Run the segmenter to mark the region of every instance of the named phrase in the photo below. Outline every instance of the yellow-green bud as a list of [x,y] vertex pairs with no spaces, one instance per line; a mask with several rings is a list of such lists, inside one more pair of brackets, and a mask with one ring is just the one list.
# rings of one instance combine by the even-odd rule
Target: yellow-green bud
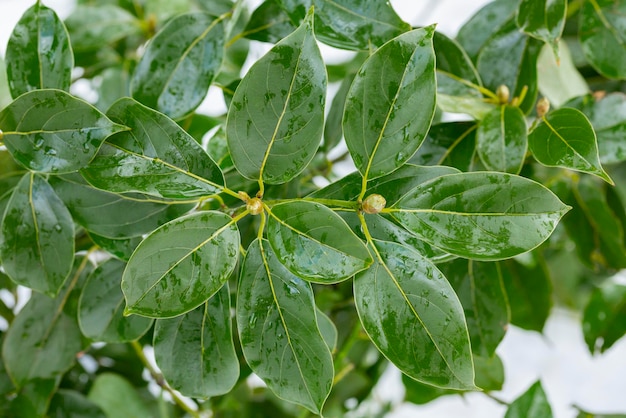
[[536,106],[536,110],[537,116],[538,118],[542,118],[550,109],[550,104],[549,100],[545,97],[542,97],[538,102]]
[[509,102],[510,94],[509,88],[505,85],[499,85],[496,91],[496,94],[500,103],[501,104],[505,104]]
[[253,215],[257,215],[263,212],[263,205],[261,199],[255,197],[250,199],[246,202],[246,209]]
[[363,212],[370,214],[376,214],[381,212],[385,208],[386,202],[384,197],[378,194],[372,194],[367,197],[362,203],[361,208]]

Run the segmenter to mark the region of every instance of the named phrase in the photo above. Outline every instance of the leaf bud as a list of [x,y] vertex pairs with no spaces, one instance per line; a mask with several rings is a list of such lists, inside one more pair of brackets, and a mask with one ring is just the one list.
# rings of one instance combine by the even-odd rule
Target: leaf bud
[[496,91],[496,94],[500,103],[501,104],[505,104],[509,102],[510,94],[509,88],[505,85],[499,85]]
[[379,194],[370,194],[362,203],[361,208],[363,212],[370,214],[376,214],[381,212],[385,208],[386,202],[385,198]]
[[550,109],[550,104],[549,100],[545,97],[542,97],[538,102],[536,106],[536,110],[537,116],[538,118],[542,118]]
[[261,199],[260,199],[256,197],[249,199],[246,203],[246,209],[253,215],[257,215],[263,212],[263,205]]

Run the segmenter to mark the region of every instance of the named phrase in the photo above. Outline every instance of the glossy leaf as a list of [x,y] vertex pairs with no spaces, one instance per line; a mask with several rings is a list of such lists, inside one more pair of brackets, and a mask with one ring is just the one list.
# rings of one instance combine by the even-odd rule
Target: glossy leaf
[[528,139],[530,149],[536,159],[544,165],[562,167],[593,174],[613,185],[613,182],[603,169],[599,160],[597,140],[593,128],[585,115],[576,109],[568,108],[562,108],[545,115],[541,121],[531,132]]
[[524,162],[528,144],[526,120],[523,113],[519,108],[508,105],[503,105],[486,114],[479,124],[476,134],[476,150],[486,168],[491,170],[518,174],[521,170]]
[[543,41],[550,45],[558,57],[558,41],[562,34],[565,24],[567,5],[567,0],[522,0],[519,5],[516,20],[517,26],[525,33],[533,37]]
[[106,418],[106,416],[102,410],[95,404],[78,391],[69,390],[65,389],[61,389],[53,396],[48,411],[47,416],[54,417],[69,416],[72,418]]
[[454,167],[462,171],[472,171],[476,144],[476,134],[477,124],[474,122],[449,122],[435,125],[432,126],[425,141],[415,155],[410,161],[416,164],[423,165],[441,165]]
[[236,168],[245,178],[261,180],[270,184],[279,184],[291,180],[305,168],[314,156],[322,137],[327,78],[323,61],[313,33],[313,18],[310,14],[298,29],[275,46],[252,66],[237,88],[228,113],[226,131],[230,152]]
[[83,335],[95,341],[118,343],[136,340],[146,333],[152,324],[152,319],[136,316],[123,317],[124,305],[124,296],[120,287],[123,272],[126,264],[116,260],[111,260],[99,266],[89,277],[80,296],[78,311],[78,321]]
[[103,142],[107,137],[128,128],[111,122],[108,118],[86,102],[60,90],[36,90],[22,95],[0,112],[0,128],[3,132],[4,143],[15,159],[23,166],[33,171],[58,174],[76,171],[85,166],[92,160]]
[[67,31],[63,23],[53,10],[37,2],[24,13],[14,29],[8,43],[6,54],[7,68],[6,68],[11,95],[15,98],[31,90],[53,88],[64,90],[69,90],[73,63],[73,55]]
[[224,179],[220,169],[195,140],[171,119],[129,98],[124,98],[116,102],[107,112],[109,117],[130,127],[131,131],[118,134],[110,138],[90,165],[81,171],[86,180],[95,187],[116,193],[138,192],[169,199],[186,200],[219,193],[224,186]]
[[433,26],[406,33],[394,39],[380,48],[366,60],[354,79],[347,96],[343,122],[343,127],[346,143],[357,168],[366,179],[373,179],[390,173],[402,165],[412,156],[422,143],[430,126],[434,114],[436,85],[434,70],[434,53],[432,48]]
[[336,350],[338,338],[338,331],[335,325],[329,317],[325,314],[318,308],[316,311],[316,316],[320,332],[326,344],[331,352],[333,352]]
[[236,225],[229,216],[222,213],[209,211],[196,213],[182,217],[165,224],[146,237],[131,256],[122,278],[122,288],[126,301],[125,314],[137,314],[150,317],[163,318],[173,317],[190,311],[206,301],[222,287],[232,272],[237,262],[239,247],[239,233]]
[[98,375],[90,389],[88,395],[88,399],[99,407],[104,412],[107,417],[147,417],[152,415],[150,411],[144,403],[136,388],[127,380],[123,377],[117,374],[106,372]]
[[626,327],[623,320],[626,310],[626,286],[618,283],[608,282],[606,284],[594,290],[585,309],[582,323],[585,341],[590,352],[593,353],[598,350],[602,353],[612,347],[612,345],[626,334]]
[[0,249],[3,269],[13,281],[52,296],[56,295],[71,271],[74,258],[74,226],[71,215],[63,203],[56,195],[48,183],[40,176],[30,173],[23,176],[7,204],[2,223]]
[[522,395],[510,404],[505,415],[505,418],[521,418],[532,417],[553,418],[552,410],[546,396],[546,395],[539,380]]
[[419,381],[440,387],[456,389],[470,389],[474,387],[474,374],[469,337],[462,307],[452,288],[443,275],[436,267],[414,250],[396,243],[375,241],[378,259],[370,269],[356,276],[354,282],[354,296],[361,323],[376,346],[402,372]]
[[101,48],[105,45],[111,44],[129,36],[140,33],[140,23],[138,19],[125,10],[113,4],[103,4],[99,5],[78,5],[65,22],[69,31],[73,47],[75,51],[93,50]]
[[42,294],[33,293],[29,301],[16,317],[6,334],[2,348],[2,355],[8,372],[15,385],[18,389],[35,379],[51,379],[63,374],[74,364],[77,354],[82,348],[81,336],[76,320],[63,311],[63,295],[56,299],[52,299]]
[[626,23],[626,3],[610,0],[595,0],[584,2],[581,7],[579,37],[583,52],[587,59],[596,70],[606,77],[622,79],[626,78],[626,33],[623,28]]
[[88,185],[78,173],[73,175],[56,176],[48,179],[54,190],[68,208],[74,220],[88,231],[104,237],[113,239],[133,237],[137,237],[152,231],[164,223],[184,214],[191,209],[191,205],[169,205],[146,201],[146,197],[139,195],[131,195],[123,197],[115,194],[96,189]]
[[560,219],[569,209],[551,192],[540,184],[525,178],[503,173],[487,172],[476,172],[442,176],[421,184],[406,194],[390,209],[390,213],[399,223],[425,241],[455,255],[481,260],[490,260],[506,258],[531,250],[547,239]]
[[355,76],[355,74],[349,74],[342,82],[332,101],[328,116],[327,117],[324,132],[323,150],[327,153],[340,143],[343,138],[343,130],[342,123],[346,100],[350,87]]
[[245,36],[250,39],[265,42],[276,43],[287,36],[294,31],[295,27],[291,21],[288,14],[281,8],[277,0],[267,0],[260,4],[258,8],[254,10],[244,30]]
[[121,260],[127,262],[136,248],[142,240],[141,236],[129,238],[124,238],[114,239],[98,235],[93,233],[89,233],[89,236],[95,245],[104,251]]
[[320,41],[337,48],[353,50],[367,50],[374,46],[380,46],[389,40],[409,30],[410,26],[401,19],[387,0],[365,1],[354,0],[278,0],[293,22],[299,22],[304,16],[306,11],[313,5],[315,12],[316,35]]
[[239,378],[239,364],[233,343],[230,314],[230,294],[227,284],[204,304],[185,314],[174,318],[156,320],[153,343],[156,361],[164,376],[171,386],[186,396],[206,398],[227,394],[233,387]]
[[137,65],[131,81],[131,94],[136,100],[175,119],[180,118],[188,114],[200,105],[222,63],[225,37],[223,20],[214,18],[207,13],[190,13],[177,16],[168,22],[149,43],[143,56]]
[[279,260],[293,273],[300,277],[313,282],[322,283],[335,283],[346,279],[358,272],[367,268],[372,262],[370,254],[361,240],[353,234],[344,221],[330,209],[318,203],[301,201],[281,203],[272,207],[267,226],[267,235],[270,243]]
[[288,271],[279,261],[266,240],[256,240],[250,245],[242,267],[237,299],[237,321],[241,344],[247,362],[256,375],[262,378],[268,386],[278,397],[301,405],[314,413],[319,414],[332,386],[333,374],[332,356],[318,328],[312,290],[310,285]]

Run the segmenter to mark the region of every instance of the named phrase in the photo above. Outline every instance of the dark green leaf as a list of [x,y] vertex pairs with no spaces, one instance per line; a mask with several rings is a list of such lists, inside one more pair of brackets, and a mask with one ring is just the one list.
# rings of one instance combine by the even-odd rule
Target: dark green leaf
[[474,355],[474,363],[476,375],[475,381],[477,386],[485,391],[493,391],[502,390],[503,384],[505,379],[504,372],[504,367],[501,359],[497,355],[487,358]]
[[603,169],[599,160],[597,140],[593,129],[590,123],[583,113],[575,109],[569,108],[562,108],[547,114],[529,135],[528,140],[530,149],[536,159],[544,165],[562,167],[593,174],[613,185],[613,182]]
[[123,377],[112,373],[106,373],[98,374],[88,394],[88,399],[99,407],[100,407],[107,417],[126,418],[148,417],[153,416],[150,411],[143,402],[135,387],[127,380]]
[[3,141],[7,148],[18,162],[32,171],[58,174],[76,171],[85,166],[92,160],[103,142],[108,136],[128,128],[113,123],[96,109],[84,101],[59,90],[35,90],[21,96],[0,112],[0,128],[3,132]]
[[476,145],[476,134],[477,124],[474,122],[451,122],[447,123],[443,123],[432,126],[425,141],[411,160],[412,163],[423,165],[442,165],[454,167],[462,171],[471,171],[473,162]]
[[73,63],[73,55],[68,36],[67,30],[54,11],[37,2],[23,14],[13,31],[6,50],[7,72],[11,94],[15,98],[22,94],[35,89],[57,88],[63,90],[69,90]]
[[80,295],[78,319],[82,334],[95,341],[110,342],[110,343],[131,341],[139,338],[149,330],[153,320],[138,316],[123,317],[124,297],[120,285],[124,269],[126,264],[116,260],[111,260],[99,266],[89,277]]
[[139,20],[125,10],[112,4],[104,4],[102,5],[79,5],[65,21],[70,34],[72,46],[75,51],[94,50],[101,48],[105,45],[111,44],[119,40],[141,32]]
[[626,78],[626,33],[623,28],[626,23],[626,3],[612,0],[595,0],[584,2],[580,10],[579,36],[583,51],[587,59],[595,69],[606,77],[622,79]]
[[244,30],[245,36],[250,39],[265,42],[276,43],[287,36],[295,30],[295,26],[292,24],[288,14],[282,9],[276,0],[266,0],[253,12]]
[[299,174],[313,158],[322,137],[327,78],[323,61],[313,33],[313,18],[310,14],[298,29],[275,46],[252,66],[237,88],[229,109],[226,130],[229,147],[234,164],[242,175],[250,179],[258,179],[271,184],[285,183]]
[[505,418],[526,418],[530,417],[553,418],[552,411],[539,380],[523,394],[512,403],[510,405],[505,415]]
[[237,320],[241,344],[247,362],[255,373],[265,381],[269,387],[278,397],[302,405],[314,413],[319,414],[332,386],[333,374],[332,356],[318,328],[312,290],[310,285],[291,273],[280,263],[266,240],[256,240],[250,245],[242,268],[237,297]]
[[396,243],[377,241],[374,244],[378,259],[372,267],[356,276],[354,282],[354,296],[358,313],[364,328],[378,349],[397,367],[404,373],[419,381],[440,387],[456,389],[474,389],[474,374],[469,337],[462,307],[454,291],[443,275],[436,267],[414,250]]
[[22,177],[7,205],[2,222],[0,249],[0,256],[4,270],[13,281],[52,296],[56,295],[70,273],[74,258],[74,225],[70,213],[45,180],[36,174],[30,173]]
[[21,387],[18,393],[14,396],[9,397],[10,402],[0,405],[0,413],[6,413],[8,417],[31,418],[39,418],[46,415],[51,399],[61,380],[59,375],[54,378],[46,379],[41,379],[37,378],[29,381]]
[[324,283],[335,283],[346,279],[369,266],[372,262],[371,257],[365,245],[350,229],[342,219],[330,209],[318,203],[301,201],[280,203],[271,209],[270,215],[267,226],[267,234],[269,241],[279,260],[292,272],[298,276],[313,282]]
[[56,417],[83,418],[107,418],[102,409],[79,392],[73,390],[61,389],[53,396],[46,416],[53,418]]
[[518,174],[523,166],[528,144],[526,120],[520,108],[507,105],[502,105],[487,114],[479,124],[476,134],[476,151],[487,169]]
[[331,352],[334,352],[337,346],[338,335],[338,331],[335,325],[330,318],[319,309],[316,309],[316,316],[320,332],[326,344]]
[[207,13],[191,13],[178,16],[170,21],[150,42],[136,68],[131,81],[131,94],[136,100],[175,119],[180,118],[188,114],[200,105],[222,63],[225,37],[223,19],[215,19]]
[[132,129],[128,132],[123,132],[112,137],[103,146],[93,162],[81,172],[87,181],[98,188],[117,193],[139,192],[162,198],[186,200],[219,193],[224,186],[224,179],[220,169],[196,141],[171,119],[129,98],[124,98],[115,103],[107,113],[113,120],[121,121]]
[[584,310],[583,325],[584,337],[590,352],[593,353],[597,350],[604,352],[607,350],[626,333],[626,325],[623,319],[626,314],[626,286],[618,283],[608,282],[606,284],[594,290],[588,303]]
[[120,66],[115,66],[105,69],[99,76],[101,81],[97,87],[98,99],[96,103],[97,108],[105,111],[119,99],[130,95],[129,85],[130,81],[130,75],[127,68]]
[[533,37],[543,41],[550,45],[555,53],[558,57],[558,42],[561,37],[565,24],[567,5],[567,0],[522,0],[519,5],[516,20],[517,26],[525,33]]
[[349,74],[342,82],[332,101],[328,116],[327,115],[324,133],[324,139],[323,148],[325,152],[328,152],[338,145],[343,137],[343,132],[342,121],[348,92],[356,74]]
[[123,274],[122,287],[127,303],[125,313],[160,318],[168,318],[188,312],[203,303],[221,288],[232,272],[237,262],[239,247],[239,234],[236,223],[228,216],[222,213],[213,211],[196,213],[179,218],[164,225],[153,232],[139,245],[131,257]]
[[187,396],[206,398],[222,395],[231,391],[239,376],[239,364],[233,343],[230,313],[230,294],[228,285],[225,286],[204,304],[185,314],[174,318],[157,320],[155,327],[153,344],[157,363],[168,383],[175,389]]
[[343,124],[344,136],[351,155],[357,168],[366,179],[376,178],[392,172],[406,162],[420,146],[426,135],[434,115],[436,90],[434,56],[432,45],[434,27],[430,26],[403,34],[380,48],[366,60],[354,79],[347,96]]
[[136,248],[142,240],[141,236],[129,238],[124,238],[114,239],[98,235],[93,233],[89,233],[89,236],[95,245],[117,258],[127,262]]
[[485,260],[507,258],[533,249],[549,237],[559,220],[569,209],[551,192],[540,184],[525,178],[503,173],[481,172],[445,175],[421,184],[402,197],[390,210],[390,214],[407,229],[425,241],[450,253],[464,257]]

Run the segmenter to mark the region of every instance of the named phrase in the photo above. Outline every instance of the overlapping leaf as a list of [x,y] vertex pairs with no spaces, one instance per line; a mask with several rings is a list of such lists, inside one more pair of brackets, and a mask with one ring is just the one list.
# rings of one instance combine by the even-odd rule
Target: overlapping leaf
[[369,266],[372,262],[370,254],[361,240],[355,235],[341,218],[331,210],[321,204],[312,202],[299,201],[282,203],[272,207],[267,226],[267,233],[269,241],[279,260],[292,272],[298,276],[314,282],[325,283],[335,283],[346,279]]
[[412,31],[395,38],[380,48],[366,60],[354,79],[347,96],[343,124],[345,140],[356,167],[366,179],[376,178],[390,173],[402,165],[412,156],[422,143],[430,126],[434,114],[436,89],[434,57],[432,42],[434,26]]
[[49,408],[47,412],[47,416],[67,416],[68,414],[74,418],[106,418],[105,414],[97,405],[92,402],[81,393],[77,391],[65,389],[61,389],[55,393],[51,400]]
[[73,63],[73,55],[67,31],[63,23],[53,10],[37,2],[24,13],[14,29],[8,43],[6,52],[7,72],[11,94],[15,99],[22,94],[35,89],[57,88],[63,90],[69,90]]
[[450,122],[446,123],[442,123],[432,126],[425,141],[415,155],[410,161],[416,164],[423,165],[442,165],[454,167],[462,171],[472,171],[476,144],[476,134],[477,124],[474,122]]
[[507,258],[533,249],[549,237],[559,220],[569,209],[549,190],[540,184],[525,178],[503,173],[487,172],[476,172],[442,176],[421,184],[403,196],[390,210],[390,214],[402,225],[423,240],[448,252],[462,257],[487,260]]
[[298,29],[275,46],[252,66],[237,88],[228,113],[226,133],[233,162],[240,173],[250,179],[259,179],[270,184],[279,184],[291,180],[305,168],[314,156],[322,136],[327,77],[323,61],[313,33],[313,17],[310,13]]
[[535,158],[544,165],[562,167],[593,174],[613,185],[612,181],[601,165],[599,158],[597,140],[592,126],[584,114],[574,108],[562,108],[547,114],[528,136],[529,147]]
[[237,321],[241,344],[247,362],[253,371],[266,382],[269,388],[281,398],[302,405],[314,413],[319,414],[332,386],[333,374],[332,357],[318,327],[312,289],[310,285],[288,271],[279,261],[266,240],[256,240],[250,245],[242,268],[237,297]]
[[524,161],[528,144],[526,120],[523,113],[519,108],[508,105],[503,105],[486,114],[478,126],[476,134],[476,151],[487,169],[517,174],[521,171]]
[[163,225],[146,237],[133,253],[123,274],[122,287],[126,301],[125,313],[160,318],[168,318],[188,312],[203,303],[220,289],[226,281],[237,263],[239,247],[239,233],[236,225],[228,215],[218,212],[196,212]]
[[130,127],[131,131],[120,133],[110,138],[90,165],[80,172],[86,180],[97,188],[117,193],[139,192],[162,198],[186,200],[219,193],[224,186],[224,179],[220,169],[195,140],[173,121],[166,116],[147,107],[130,98],[124,98],[116,102],[106,113],[114,120],[119,121]]
[[414,250],[396,243],[374,241],[378,258],[373,266],[354,278],[354,296],[358,313],[364,328],[378,349],[402,372],[419,381],[441,387],[456,389],[470,389],[474,387],[474,374],[469,337],[462,307],[452,288],[443,275],[436,267]]
[[525,33],[549,44],[558,57],[558,41],[562,34],[565,24],[567,5],[567,0],[522,0],[519,5],[516,20],[517,26]]
[[252,14],[244,30],[247,38],[260,41],[267,42],[276,43],[290,34],[295,28],[288,15],[280,6],[277,0],[267,0],[262,3]]
[[95,108],[84,101],[59,90],[35,90],[20,96],[0,112],[0,128],[3,132],[4,143],[15,159],[22,165],[33,171],[58,174],[76,171],[85,166],[91,161],[106,138],[127,128],[112,122]]
[[227,284],[204,304],[186,314],[173,318],[156,320],[153,342],[156,361],[164,376],[170,385],[184,395],[201,398],[207,398],[225,394],[233,388],[239,377],[239,363],[233,343],[230,314],[230,291]]
[[177,16],[168,22],[150,42],[136,68],[131,81],[131,94],[136,100],[175,119],[183,117],[198,107],[206,95],[209,88],[222,63],[225,38],[223,19],[213,17],[207,13],[190,13]]
[[124,38],[141,32],[140,21],[129,12],[114,4],[86,5],[81,4],[77,6],[70,16],[65,21],[71,37],[73,47],[75,51],[95,50],[101,48],[105,45],[111,44]]

